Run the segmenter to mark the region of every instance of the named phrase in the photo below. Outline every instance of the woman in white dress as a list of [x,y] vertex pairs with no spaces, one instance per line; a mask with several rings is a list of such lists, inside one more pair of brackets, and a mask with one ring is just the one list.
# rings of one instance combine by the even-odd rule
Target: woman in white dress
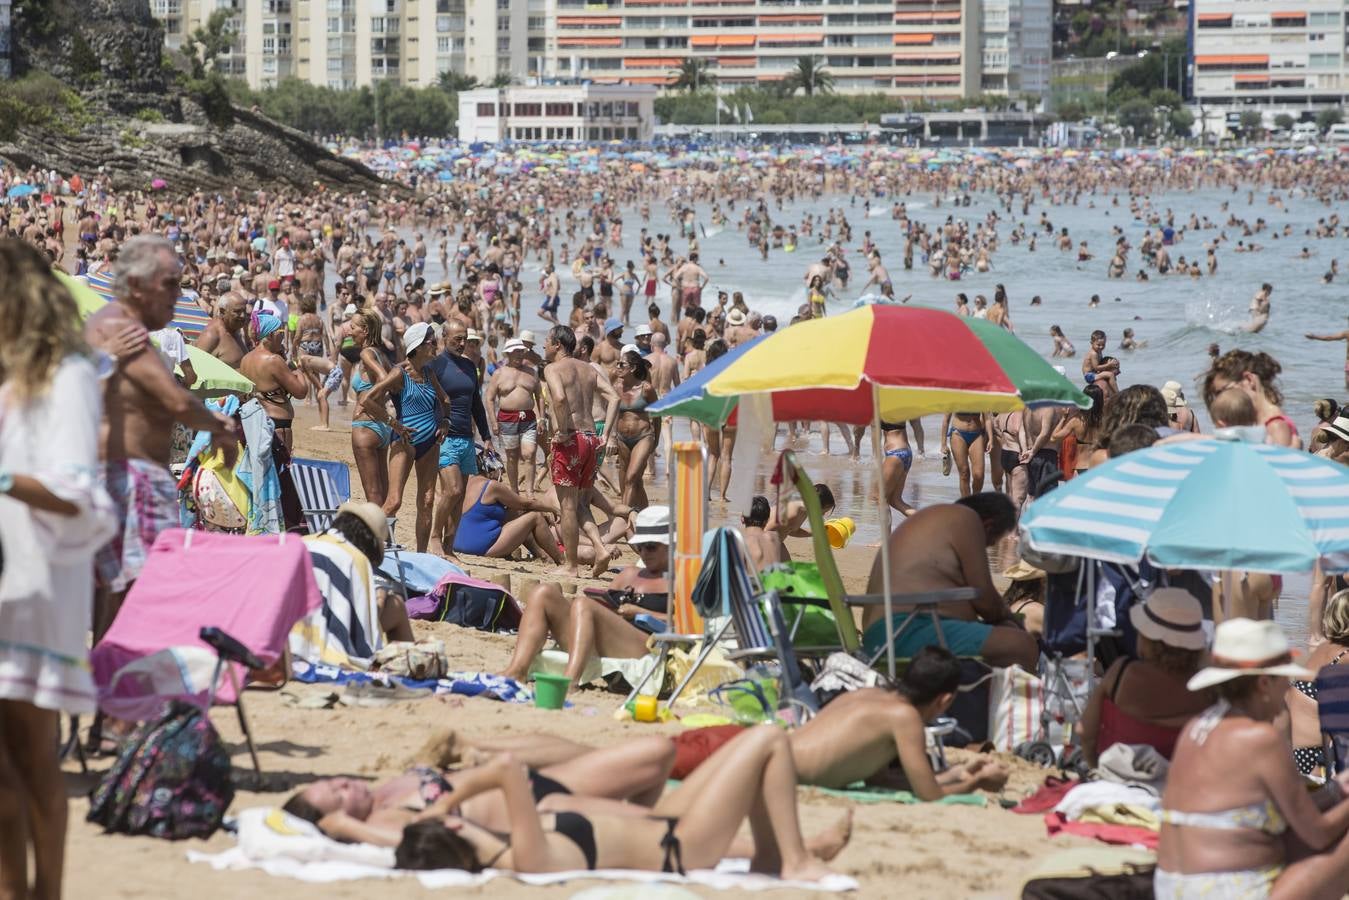
[[[0,672],[0,895],[58,898],[61,892],[67,801],[57,753],[60,713],[85,714],[95,711],[95,694],[88,663],[87,636],[92,619],[92,556],[114,531],[111,504],[97,480],[97,442],[101,413],[99,374],[80,335],[76,303],[37,250],[17,240],[0,241],[0,386]],[[31,844],[37,872],[33,888],[28,884],[27,855]]]

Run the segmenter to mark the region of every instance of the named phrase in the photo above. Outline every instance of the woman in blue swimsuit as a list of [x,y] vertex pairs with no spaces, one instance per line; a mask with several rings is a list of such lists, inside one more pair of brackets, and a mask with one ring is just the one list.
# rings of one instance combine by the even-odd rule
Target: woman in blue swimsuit
[[945,416],[942,429],[943,474],[949,474],[949,463],[953,459],[958,472],[960,496],[981,492],[984,483],[985,461],[985,452],[988,445],[984,415],[977,413],[956,412]]
[[[371,312],[359,312],[350,320],[349,329],[355,346],[359,348],[359,355],[351,373],[351,388],[356,397],[356,404],[353,416],[351,438],[353,454],[366,498],[371,502],[383,505],[387,499],[389,484],[389,448],[393,441],[392,427],[374,416],[362,405],[363,397],[389,375],[387,364],[374,336],[379,335],[381,326],[377,317]],[[387,416],[387,407],[381,413]]]
[[890,506],[905,516],[912,514],[916,509],[902,499],[902,493],[914,456],[908,440],[906,422],[891,423],[882,421],[881,426],[884,458],[882,462],[883,484],[886,499]]
[[[438,461],[438,404],[441,400],[439,384],[424,369],[437,352],[436,335],[429,324],[420,322],[408,327],[403,336],[405,360],[371,388],[361,400],[361,406],[375,421],[389,426],[394,435],[389,464],[388,492],[383,507],[386,515],[393,516],[400,509],[407,480],[412,468],[417,471],[417,501],[416,506],[418,550],[423,551],[429,539]],[[390,415],[385,404],[385,397],[393,397],[397,418]]]
[[546,557],[556,564],[563,562],[544,514],[552,508],[547,503],[522,497],[505,484],[484,475],[472,475],[467,481],[461,518],[454,542],[454,551],[458,553],[495,558],[509,558],[522,544],[538,558]]

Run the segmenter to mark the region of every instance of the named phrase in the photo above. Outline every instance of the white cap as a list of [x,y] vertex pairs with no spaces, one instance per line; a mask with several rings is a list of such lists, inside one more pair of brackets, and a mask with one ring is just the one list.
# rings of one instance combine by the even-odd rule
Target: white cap
[[427,341],[432,333],[432,328],[428,323],[418,322],[409,327],[403,335],[403,345],[405,354],[409,355]]
[[343,310],[343,315],[349,318],[355,315],[358,311],[357,306],[353,303],[349,303]]
[[635,344],[626,344],[621,347],[620,355],[624,355],[631,353],[640,357],[641,355],[641,349]]
[[652,329],[647,325],[639,325],[636,329],[634,335],[636,337],[649,336],[653,334]]
[[483,338],[481,334],[476,330],[471,328],[466,330],[466,341],[476,341],[481,342]]

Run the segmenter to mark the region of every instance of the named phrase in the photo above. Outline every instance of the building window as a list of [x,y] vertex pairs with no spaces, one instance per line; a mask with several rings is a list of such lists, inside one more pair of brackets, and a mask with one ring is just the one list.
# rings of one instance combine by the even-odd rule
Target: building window
[[529,16],[527,19],[527,28],[532,31],[541,30],[545,30],[547,26],[547,17],[543,16]]
[[513,107],[513,113],[516,116],[533,117],[538,117],[543,115],[543,105],[540,103],[516,103]]
[[571,102],[563,103],[554,102],[545,104],[546,115],[550,117],[568,117],[574,115],[574,106]]
[[481,102],[477,104],[477,116],[485,118],[491,118],[496,116],[495,104],[490,102]]
[[511,25],[511,21],[509,16],[500,16],[497,21],[497,32],[506,32],[510,31]]
[[436,52],[439,54],[449,54],[451,51],[451,39],[448,37],[437,37],[436,42]]
[[527,51],[532,53],[543,52],[545,49],[545,39],[541,37],[532,37],[527,39]]

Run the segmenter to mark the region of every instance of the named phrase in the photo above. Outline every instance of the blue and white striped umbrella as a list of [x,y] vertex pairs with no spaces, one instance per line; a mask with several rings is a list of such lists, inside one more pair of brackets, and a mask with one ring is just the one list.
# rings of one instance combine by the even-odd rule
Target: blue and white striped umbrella
[[1145,557],[1156,565],[1173,568],[1238,569],[1271,573],[1307,572],[1319,561],[1327,572],[1349,571],[1349,468],[1307,453],[1270,445],[1208,439],[1150,447],[1104,463],[1032,502],[1021,521],[1021,535],[1034,550],[1130,564]]

